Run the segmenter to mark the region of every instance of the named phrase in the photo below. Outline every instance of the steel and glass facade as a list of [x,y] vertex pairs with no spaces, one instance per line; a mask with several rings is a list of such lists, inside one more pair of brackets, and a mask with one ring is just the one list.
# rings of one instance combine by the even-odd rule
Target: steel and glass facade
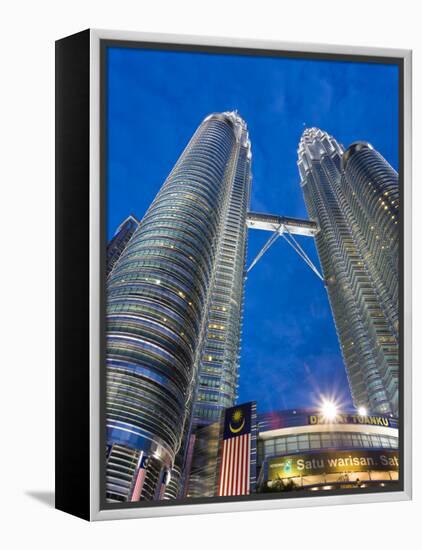
[[192,423],[208,422],[221,409],[233,403],[236,391],[246,240],[246,215],[249,198],[250,176],[250,145],[245,123],[235,112],[209,115],[200,125],[116,262],[107,280],[107,499],[111,502],[146,499],[174,498],[178,491],[174,476],[181,475]]
[[131,215],[120,224],[112,238],[107,245],[107,259],[106,274],[109,275],[117,261],[138,227],[139,223],[137,219],[132,215]]
[[310,218],[318,223],[320,230],[315,239],[350,385],[355,405],[379,413],[398,414],[398,329],[398,249],[399,245],[398,226],[398,175],[384,158],[367,143],[359,142],[351,145],[347,151],[331,136],[317,127],[304,130],[298,149],[298,164],[303,194]]
[[246,221],[250,197],[251,173],[251,152],[246,125],[238,115],[230,113],[230,120],[234,125],[236,136],[236,144],[227,174],[229,185],[225,213],[218,240],[214,276],[211,284],[208,308],[208,316],[200,360],[198,389],[193,412],[193,422],[197,428],[214,422],[220,418],[221,411],[234,404],[237,394],[241,328],[243,312],[243,299],[247,237],[247,228]]

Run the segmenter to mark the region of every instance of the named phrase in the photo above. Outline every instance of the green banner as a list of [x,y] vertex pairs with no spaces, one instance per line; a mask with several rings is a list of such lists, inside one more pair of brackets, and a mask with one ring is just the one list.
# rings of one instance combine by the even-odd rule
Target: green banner
[[376,451],[368,450],[356,450],[352,451],[328,451],[324,452],[292,455],[271,459],[268,462],[268,480],[284,479],[292,477],[321,474],[353,472],[359,471],[378,470],[384,471],[393,470],[398,470],[399,464],[398,452],[394,451],[380,450]]

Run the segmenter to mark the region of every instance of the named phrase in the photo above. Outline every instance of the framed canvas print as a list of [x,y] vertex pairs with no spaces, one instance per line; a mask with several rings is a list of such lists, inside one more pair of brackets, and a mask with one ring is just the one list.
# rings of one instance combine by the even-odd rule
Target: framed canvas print
[[56,42],[57,331],[56,384],[56,507],[90,520],[409,499],[411,495],[411,291],[410,268],[411,142],[411,55],[410,51],[88,30]]

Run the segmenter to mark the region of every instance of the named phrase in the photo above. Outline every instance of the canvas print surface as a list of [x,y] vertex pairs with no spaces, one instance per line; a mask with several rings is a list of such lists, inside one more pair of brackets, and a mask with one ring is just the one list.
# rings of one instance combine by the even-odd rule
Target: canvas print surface
[[202,502],[214,499],[279,498],[339,493],[398,490],[400,481],[399,417],[400,413],[400,301],[399,68],[395,63],[293,56],[179,50],[107,43],[103,61],[104,190],[106,205],[105,303],[104,426],[105,461],[103,467],[103,501],[110,506],[146,505],[152,502]]

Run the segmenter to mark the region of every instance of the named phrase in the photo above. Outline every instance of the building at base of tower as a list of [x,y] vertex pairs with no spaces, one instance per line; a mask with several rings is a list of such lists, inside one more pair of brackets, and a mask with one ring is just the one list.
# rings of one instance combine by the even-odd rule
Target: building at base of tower
[[[306,409],[290,410],[258,414],[254,403],[252,421],[249,427],[251,444],[249,457],[244,461],[239,444],[227,447],[226,433],[230,428],[230,420],[235,412],[251,405],[245,404],[229,409],[220,421],[197,432],[186,496],[191,497],[239,496],[258,492],[317,491],[343,489],[364,489],[370,487],[393,487],[398,480],[399,464],[399,450],[398,420],[390,415],[359,414],[355,411],[337,411],[330,417],[320,411]],[[242,485],[245,466],[249,467],[248,485]]]

